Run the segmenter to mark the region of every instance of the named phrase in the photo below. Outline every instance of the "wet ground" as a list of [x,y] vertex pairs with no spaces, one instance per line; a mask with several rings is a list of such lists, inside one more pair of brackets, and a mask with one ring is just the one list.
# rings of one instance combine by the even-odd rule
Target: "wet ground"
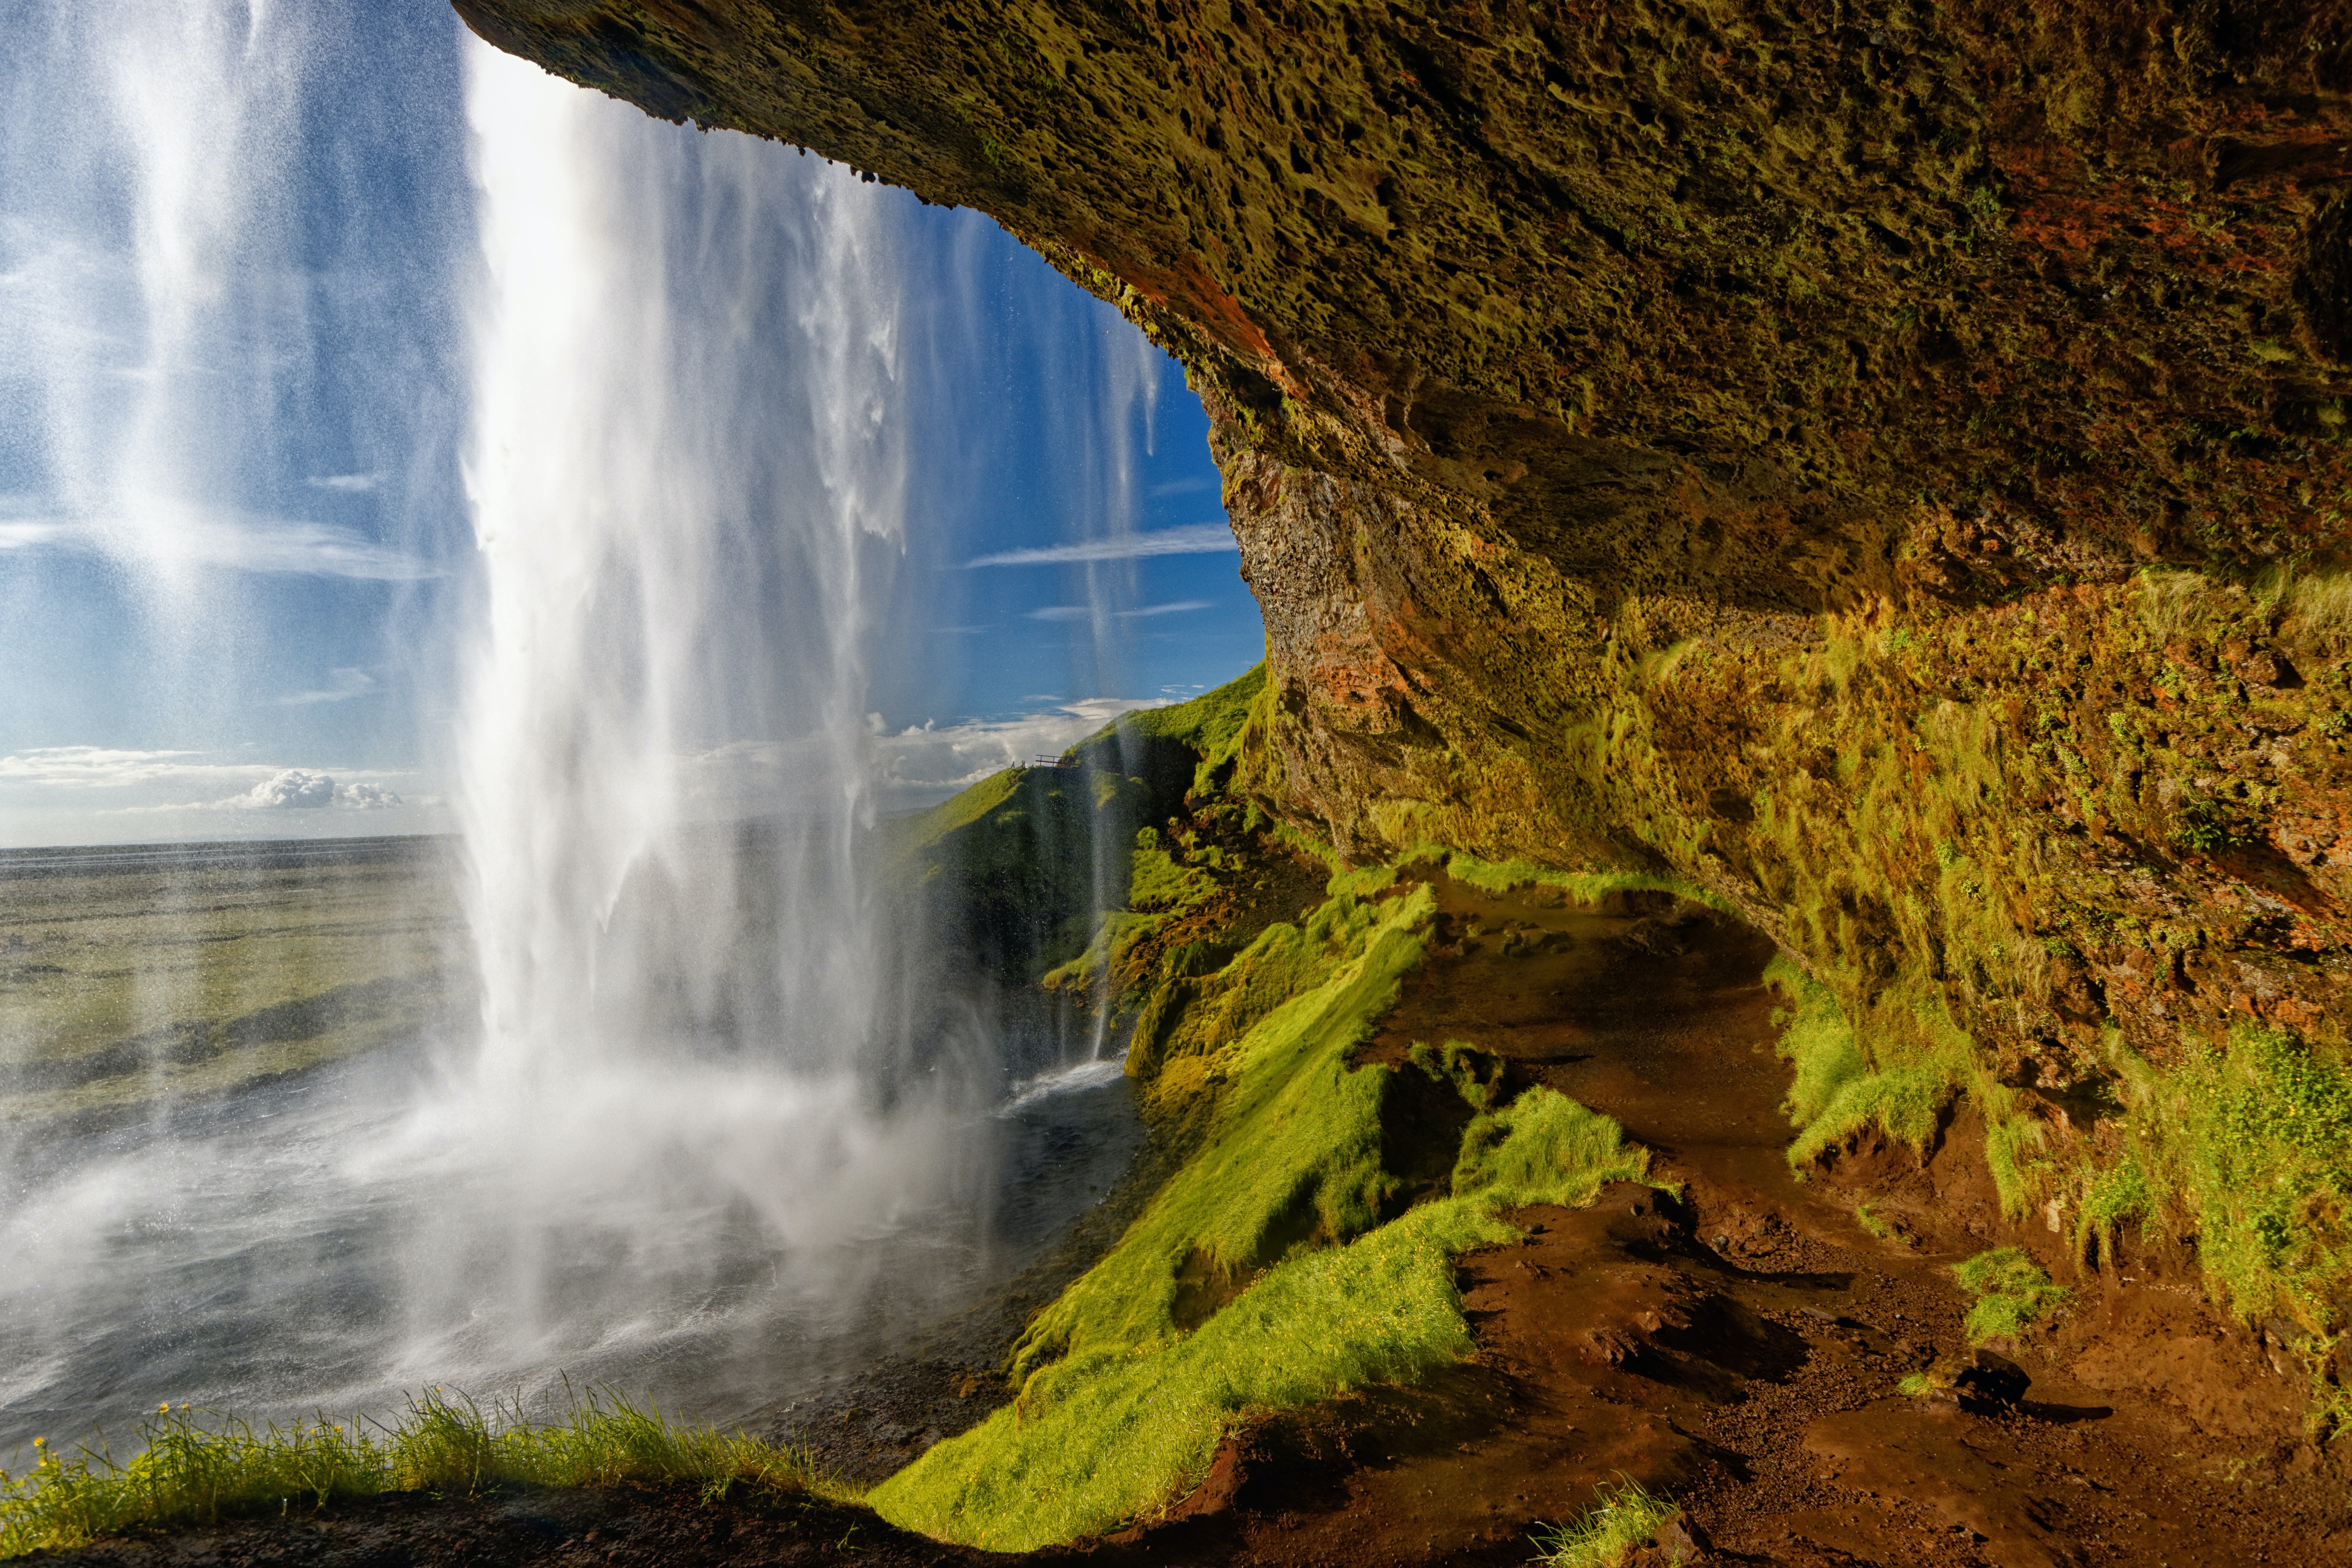
[[[1074,1553],[1098,1563],[1403,1565],[1526,1563],[1534,1525],[1570,1519],[1621,1476],[1671,1494],[1687,1509],[1686,1560],[1748,1563],[2011,1568],[2352,1563],[2352,1466],[2303,1442],[2304,1373],[2257,1336],[2214,1318],[2179,1268],[2150,1258],[2077,1279],[2045,1237],[2012,1230],[1997,1215],[1975,1131],[1952,1124],[1930,1154],[1863,1147],[1801,1183],[1783,1163],[1785,1066],[1776,1059],[1762,939],[1706,911],[1650,897],[1580,910],[1541,892],[1503,900],[1444,882],[1440,943],[1368,1055],[1396,1055],[1413,1040],[1468,1039],[1507,1058],[1518,1082],[1545,1082],[1622,1120],[1681,1194],[1618,1185],[1590,1209],[1524,1211],[1525,1241],[1465,1258],[1461,1286],[1482,1353],[1430,1388],[1357,1398],[1266,1423],[1227,1447],[1208,1482],[1166,1522]],[[702,1509],[660,1494],[590,1494],[605,1500],[383,1507],[296,1528],[257,1526],[79,1555],[89,1563],[960,1563],[977,1559],[845,1513]],[[2026,1384],[1984,1377],[1967,1399],[1901,1397],[1902,1376],[1966,1353],[1950,1262],[2008,1241],[2034,1242],[2078,1294],[2061,1325],[2006,1348]],[[929,1439],[907,1412],[956,1404],[998,1322],[973,1320],[971,1346],[908,1363],[822,1412],[852,1433],[841,1458],[873,1467]],[[1853,1214],[1866,1198],[1889,1234],[1874,1237]]]

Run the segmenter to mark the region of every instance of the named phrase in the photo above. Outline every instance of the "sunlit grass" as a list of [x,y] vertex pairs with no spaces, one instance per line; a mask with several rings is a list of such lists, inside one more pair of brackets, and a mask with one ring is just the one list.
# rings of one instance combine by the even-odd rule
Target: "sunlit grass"
[[1651,1541],[1681,1510],[1671,1501],[1644,1490],[1639,1484],[1627,1479],[1617,1486],[1600,1488],[1593,1507],[1567,1526],[1540,1528],[1533,1536],[1539,1553],[1534,1561],[1556,1568],[1620,1568],[1635,1549]]
[[2011,1246],[1984,1251],[1953,1267],[1953,1273],[1964,1289],[1978,1298],[1967,1318],[1965,1330],[1969,1344],[1978,1345],[2017,1335],[2032,1321],[2062,1304],[2070,1292],[2053,1284],[2041,1266],[2021,1248]]
[[120,1463],[100,1444],[65,1454],[37,1438],[34,1465],[20,1476],[0,1471],[0,1558],[75,1547],[104,1536],[303,1509],[387,1494],[418,1492],[463,1497],[498,1487],[692,1486],[706,1501],[732,1495],[839,1494],[818,1477],[804,1456],[738,1432],[672,1425],[656,1411],[608,1390],[569,1398],[562,1413],[550,1421],[527,1420],[519,1405],[490,1405],[436,1391],[415,1399],[397,1422],[300,1423],[256,1430],[242,1421],[182,1406],[162,1406],[139,1426],[140,1452]]

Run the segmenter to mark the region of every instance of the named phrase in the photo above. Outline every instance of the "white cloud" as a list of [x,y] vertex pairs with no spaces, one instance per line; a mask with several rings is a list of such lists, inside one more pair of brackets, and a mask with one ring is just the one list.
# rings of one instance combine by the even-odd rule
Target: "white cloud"
[[26,548],[70,540],[73,531],[68,525],[53,519],[0,518],[0,551]]
[[165,566],[204,566],[262,574],[304,574],[383,581],[417,581],[443,574],[440,566],[374,542],[354,531],[307,521],[173,504],[151,518],[75,516],[43,512],[22,497],[0,498],[0,550],[53,547],[79,550]]
[[315,476],[309,478],[306,482],[313,488],[341,493],[362,493],[375,489],[387,476],[381,472]]
[[184,751],[135,751],[87,746],[69,746],[37,749],[0,757],[0,781],[44,787],[110,789],[163,783],[248,779],[257,772],[268,772],[248,764],[209,763],[192,761],[202,753]]
[[1238,545],[1227,523],[1216,522],[1188,525],[1064,545],[1018,550],[981,556],[965,563],[967,567],[1082,563],[1129,559],[1172,554],[1211,553],[1238,551]]
[[1147,494],[1154,498],[1219,489],[1220,480],[1215,477],[1202,475],[1170,481],[1150,487]]
[[[930,805],[1008,766],[1058,754],[1127,711],[1169,705],[1172,697],[1144,700],[1099,699],[1064,702],[1053,698],[1031,699],[1058,704],[1049,709],[1003,718],[925,724],[890,732],[877,714],[868,717],[866,760],[877,795],[887,811]],[[822,765],[822,753],[807,745],[779,742],[733,742],[678,760],[679,785],[689,814],[699,818],[758,815],[820,796],[834,786]]]
[[925,805],[942,799],[1010,765],[1029,763],[1037,756],[1055,756],[1099,730],[1123,712],[1167,705],[1167,699],[1143,700],[1096,699],[1069,702],[1050,710],[996,720],[977,720],[946,725],[929,723],[881,737],[877,742],[877,788],[885,804],[894,808]]
[[370,694],[377,689],[377,682],[363,671],[354,668],[337,668],[330,671],[331,684],[325,689],[296,692],[276,700],[276,706],[300,706],[340,701]]
[[[331,774],[299,768],[279,769],[241,794],[209,802],[163,804],[118,808],[121,814],[150,814],[195,812],[373,810],[396,808],[411,804],[394,792],[374,783],[340,784]],[[412,804],[431,805],[438,802],[425,798]]]
[[218,804],[225,807],[245,807],[256,809],[317,809],[333,805],[336,794],[336,783],[331,775],[289,768],[255,785],[247,794]]
[[[1111,613],[1118,618],[1136,618],[1201,610],[1212,607],[1211,601],[1187,600],[1142,606]],[[1087,605],[1049,605],[1026,613],[1026,618],[1050,622],[1071,621],[1090,618],[1094,612]]]
[[203,762],[198,752],[184,751],[139,751],[86,746],[40,748],[0,757],[0,785],[78,792],[242,785],[237,794],[204,802],[175,802],[114,807],[110,811],[133,813],[343,806],[363,809],[432,802],[406,800],[379,783],[340,784],[325,770],[284,767],[274,763]]

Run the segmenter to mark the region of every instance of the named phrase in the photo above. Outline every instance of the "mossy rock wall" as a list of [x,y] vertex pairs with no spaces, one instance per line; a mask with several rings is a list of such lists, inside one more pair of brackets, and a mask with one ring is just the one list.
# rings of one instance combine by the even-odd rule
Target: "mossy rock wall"
[[1835,994],[1872,1058],[1937,1065],[1957,1086],[2013,1090],[2004,1110],[2046,1148],[2097,1125],[2120,1046],[2157,1066],[2250,1018],[2337,1046],[2352,980],[2347,542],[2352,525],[2352,13],[2328,0],[2085,0],[2072,5],[1768,0],[1368,6],[1240,0],[830,5],[783,0],[457,0],[490,41],[666,115],[782,139],[1002,222],[1180,357],[1209,409],[1244,570],[1267,616],[1270,686],[1242,784],[1360,860],[1433,839],[1499,859],[1672,869],[1740,906]]

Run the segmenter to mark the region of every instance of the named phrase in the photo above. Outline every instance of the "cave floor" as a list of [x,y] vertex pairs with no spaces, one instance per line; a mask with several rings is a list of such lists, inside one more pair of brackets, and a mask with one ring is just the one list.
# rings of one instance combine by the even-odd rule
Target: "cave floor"
[[[1365,1058],[1395,1059],[1414,1041],[1467,1040],[1506,1058],[1515,1088],[1540,1081],[1619,1119],[1679,1193],[1621,1184],[1587,1210],[1521,1210],[1524,1241],[1464,1258],[1460,1285],[1481,1354],[1431,1386],[1360,1396],[1264,1422],[1224,1447],[1208,1481],[1162,1524],[1045,1557],[1127,1563],[1373,1567],[1527,1563],[1535,1528],[1575,1518],[1601,1485],[1629,1478],[1685,1505],[1685,1563],[2010,1568],[2352,1563],[2352,1476],[2300,1440],[2301,1383],[2151,1260],[2082,1279],[2064,1321],[2008,1348],[2032,1381],[2021,1397],[1970,1405],[1900,1396],[1899,1379],[1963,1352],[1964,1299],[1948,1266],[2019,1237],[1998,1214],[1977,1128],[1954,1121],[1925,1160],[1904,1149],[1860,1148],[1801,1182],[1784,1163],[1786,1067],[1774,1054],[1773,995],[1760,981],[1771,945],[1749,929],[1663,896],[1637,895],[1586,910],[1544,889],[1500,898],[1441,878],[1438,940]],[[868,1514],[815,1504],[759,1510],[644,1491],[363,1505],[310,1521],[257,1522],[90,1548],[69,1560],[95,1563],[941,1563],[1002,1560],[894,1531]],[[2187,1369],[2167,1395],[2158,1365]],[[1883,1236],[1856,1217],[1865,1201]]]
[[[1955,1123],[1926,1161],[1905,1150],[1862,1150],[1841,1169],[1801,1182],[1785,1163],[1787,1067],[1777,1057],[1766,938],[1703,910],[1644,894],[1583,910],[1544,889],[1500,897],[1441,879],[1439,942],[1367,1055],[1395,1059],[1414,1041],[1466,1040],[1506,1058],[1516,1081],[1545,1083],[1616,1118],[1657,1157],[1653,1174],[1681,1185],[1680,1198],[1622,1184],[1587,1211],[1524,1210],[1525,1242],[1465,1258],[1461,1287],[1483,1353],[1443,1386],[1272,1423],[1225,1455],[1192,1515],[1119,1544],[1152,1561],[1361,1565],[1525,1563],[1535,1526],[1573,1519],[1602,1484],[1631,1478],[1683,1503],[1707,1561],[1817,1565],[2208,1564],[2352,1563],[2344,1475],[2296,1439],[2297,1390],[2252,1352],[2210,1358],[2207,1375],[2264,1382],[2208,1425],[2146,1393],[2085,1386],[2068,1366],[2164,1353],[2186,1334],[2215,1332],[2192,1294],[2084,1282],[2073,1329],[2012,1348],[2032,1382],[2013,1403],[1906,1399],[1896,1383],[1963,1349],[1964,1298],[1948,1265],[2012,1237],[1999,1215],[1976,1130]],[[1886,1236],[1873,1236],[1854,1212],[1865,1200]]]

